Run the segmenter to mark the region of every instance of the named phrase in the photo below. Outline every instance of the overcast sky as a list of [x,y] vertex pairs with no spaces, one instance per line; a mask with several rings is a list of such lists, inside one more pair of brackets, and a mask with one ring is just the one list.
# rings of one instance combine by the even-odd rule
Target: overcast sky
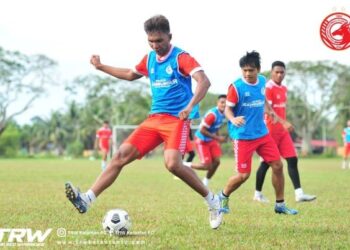
[[[191,53],[201,64],[212,82],[211,93],[225,93],[230,82],[240,74],[238,60],[246,51],[257,50],[262,56],[262,70],[268,70],[273,60],[282,60],[286,62],[298,60],[335,60],[341,63],[350,64],[350,48],[344,51],[334,51],[325,46],[321,41],[319,31],[321,23],[325,17],[334,12],[344,12],[350,14],[350,0],[274,0],[268,1],[256,0],[244,1],[216,0],[186,0],[171,1],[163,0],[102,0],[96,1],[84,0],[2,0],[0,7],[0,46],[7,50],[17,50],[26,54],[44,54],[58,62],[61,79],[68,80],[80,75],[97,73],[89,63],[90,54],[99,54],[103,63],[123,67],[134,67],[149,50],[146,35],[143,30],[143,22],[152,15],[163,14],[169,19],[173,36],[172,43]],[[27,122],[34,115],[48,116],[51,110],[57,110],[64,106],[63,91],[55,89],[48,97],[40,100],[25,114],[16,119],[22,123]]]

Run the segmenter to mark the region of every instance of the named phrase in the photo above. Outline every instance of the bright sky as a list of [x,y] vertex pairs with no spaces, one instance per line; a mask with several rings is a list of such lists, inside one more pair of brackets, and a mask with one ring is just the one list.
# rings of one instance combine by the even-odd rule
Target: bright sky
[[[324,18],[334,12],[344,12],[350,14],[350,0],[344,0],[257,0],[243,1],[221,0],[216,1],[202,0],[183,1],[149,0],[101,0],[97,1],[87,0],[6,0],[1,2],[0,13],[0,46],[8,50],[16,50],[28,54],[45,54],[59,63],[60,79],[71,80],[76,76],[97,73],[89,63],[90,54],[99,54],[103,63],[121,67],[134,67],[149,50],[143,27],[144,21],[155,14],[163,14],[169,19],[173,36],[172,43],[187,51],[199,61],[212,82],[211,93],[225,93],[229,83],[240,74],[238,60],[246,51],[257,50],[262,56],[262,70],[268,70],[273,60],[282,60],[286,62],[298,60],[335,60],[341,63],[350,64],[350,48],[344,51],[333,51],[322,43],[319,33],[320,25]],[[50,111],[64,107],[64,92],[55,88],[49,96],[38,101],[32,109],[16,119],[21,123],[28,122],[33,115],[49,116]]]

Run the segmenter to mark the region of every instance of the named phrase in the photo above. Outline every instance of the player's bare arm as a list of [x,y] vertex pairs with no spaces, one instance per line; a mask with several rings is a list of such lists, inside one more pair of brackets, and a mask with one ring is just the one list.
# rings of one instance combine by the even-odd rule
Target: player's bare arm
[[226,141],[226,138],[223,136],[218,135],[220,134],[214,133],[210,133],[206,127],[205,126],[201,126],[200,131],[202,134],[215,140],[216,140],[221,143]]
[[201,101],[205,96],[211,84],[208,78],[204,72],[205,71],[198,71],[192,75],[192,78],[196,80],[197,84],[194,94],[191,100],[185,109],[183,110],[179,113],[179,118],[184,120],[187,119],[193,107]]
[[138,79],[142,77],[142,75],[136,74],[132,69],[124,68],[120,68],[107,65],[101,63],[100,56],[98,55],[92,55],[90,61],[90,62],[96,69],[115,77],[119,79],[131,81]]
[[289,122],[288,121],[281,118],[277,115],[271,106],[271,104],[265,98],[265,113],[268,115],[273,119],[274,123],[281,123],[284,128],[289,131],[293,131],[294,129],[293,125]]
[[231,108],[227,105],[226,104],[225,111],[225,115],[228,120],[233,124],[238,127],[243,126],[245,124],[245,120],[244,116],[239,116],[235,117],[233,112]]

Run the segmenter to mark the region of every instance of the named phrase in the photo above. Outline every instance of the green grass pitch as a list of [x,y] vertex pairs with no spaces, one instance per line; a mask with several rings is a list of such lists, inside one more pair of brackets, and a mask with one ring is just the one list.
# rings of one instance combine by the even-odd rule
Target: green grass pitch
[[[224,222],[218,230],[212,230],[209,225],[207,208],[202,198],[179,180],[174,180],[172,175],[166,170],[162,158],[151,158],[134,162],[125,168],[116,182],[99,197],[87,214],[80,215],[65,197],[64,184],[68,180],[85,191],[90,187],[100,172],[100,162],[84,160],[0,160],[0,228],[30,228],[34,231],[52,229],[44,244],[45,249],[110,249],[114,248],[125,249],[350,249],[350,170],[341,170],[341,159],[299,159],[299,166],[302,186],[305,192],[317,195],[317,200],[309,203],[295,203],[293,188],[285,167],[285,197],[288,206],[298,209],[300,214],[294,216],[276,215],[273,210],[274,198],[271,182],[271,170],[267,173],[263,193],[272,201],[268,204],[260,204],[252,200],[255,181],[255,171],[258,163],[255,159],[251,177],[241,188],[231,195],[230,201],[231,213],[224,216]],[[113,208],[122,208],[128,211],[133,223],[132,234],[124,238],[106,235],[102,231],[101,221],[106,211]],[[220,190],[233,172],[234,159],[225,158],[209,186],[215,192]],[[7,241],[8,235],[4,234],[1,243]],[[198,171],[201,178],[205,173]],[[58,236],[63,229],[65,234]]]

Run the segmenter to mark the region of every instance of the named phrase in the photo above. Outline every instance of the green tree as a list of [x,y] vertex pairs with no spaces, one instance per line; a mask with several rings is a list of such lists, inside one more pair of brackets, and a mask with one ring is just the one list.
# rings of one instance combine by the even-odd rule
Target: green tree
[[303,138],[302,149],[303,154],[308,154],[311,150],[311,140],[316,130],[320,129],[322,121],[331,111],[334,106],[334,100],[332,92],[335,85],[341,76],[337,70],[339,64],[335,62],[325,61],[318,61],[314,62],[310,61],[299,61],[288,63],[286,80],[288,87],[292,92],[289,96],[289,102],[288,104],[289,116],[293,118],[291,120],[295,126],[298,134]]
[[0,47],[0,137],[9,121],[29,109],[33,102],[46,92],[47,85],[53,83],[53,81],[50,77],[53,69],[56,64],[54,61],[43,55],[37,55],[29,56],[16,51],[8,51]]
[[20,132],[18,128],[13,123],[9,123],[8,127],[7,128],[4,132],[1,137],[0,144],[0,156],[11,157],[13,157],[17,155],[20,145]]

